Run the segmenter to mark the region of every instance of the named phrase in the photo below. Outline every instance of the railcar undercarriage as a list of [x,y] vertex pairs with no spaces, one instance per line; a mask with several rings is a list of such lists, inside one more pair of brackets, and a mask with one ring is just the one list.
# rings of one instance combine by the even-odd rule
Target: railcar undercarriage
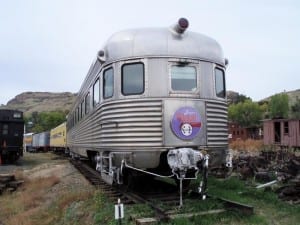
[[[168,178],[174,178],[178,184],[180,192],[180,206],[182,206],[182,194],[185,188],[187,188],[191,180],[196,180],[200,173],[202,178],[200,181],[198,191],[204,200],[206,197],[206,193],[209,159],[209,155],[195,150],[191,148],[180,148],[169,150],[167,153],[166,158],[168,171],[150,170],[143,169],[133,166],[132,156],[133,152],[99,152],[94,158],[96,166],[96,170],[100,172],[102,177],[105,182],[111,185],[114,184],[126,184],[130,183],[131,178],[137,174],[149,175],[153,177]],[[229,161],[226,165],[232,165]]]

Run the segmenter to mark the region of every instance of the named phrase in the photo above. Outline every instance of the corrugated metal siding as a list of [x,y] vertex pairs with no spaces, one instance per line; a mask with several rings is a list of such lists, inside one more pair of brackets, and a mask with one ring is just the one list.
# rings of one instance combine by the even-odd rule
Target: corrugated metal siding
[[150,146],[148,147],[162,146],[163,142],[162,125],[162,100],[152,100],[142,99],[144,100],[116,101],[103,104],[100,108],[79,125],[78,130],[72,134],[72,144],[77,146],[102,147],[129,147]]
[[228,129],[227,108],[227,104],[224,102],[219,102],[215,101],[213,102],[206,102],[207,130],[207,145],[210,146],[216,146],[227,145],[228,143]]

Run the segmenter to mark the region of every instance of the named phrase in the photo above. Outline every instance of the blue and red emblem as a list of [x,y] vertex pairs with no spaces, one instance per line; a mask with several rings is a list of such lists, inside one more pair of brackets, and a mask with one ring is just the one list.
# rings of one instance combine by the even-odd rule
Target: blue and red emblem
[[201,121],[200,115],[197,110],[192,107],[182,107],[177,110],[173,116],[171,123],[171,127],[176,136],[182,139],[193,139],[199,132],[202,126]]

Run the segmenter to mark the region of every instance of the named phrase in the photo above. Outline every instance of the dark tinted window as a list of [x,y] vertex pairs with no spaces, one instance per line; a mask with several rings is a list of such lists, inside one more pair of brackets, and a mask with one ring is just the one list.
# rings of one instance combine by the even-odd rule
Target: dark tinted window
[[80,111],[81,115],[81,119],[84,115],[84,99],[81,103],[81,113]]
[[8,133],[8,125],[7,124],[3,124],[3,128],[2,133],[3,135],[7,135]]
[[85,98],[85,114],[88,114],[89,113],[90,105],[90,93],[88,93]]
[[289,134],[289,124],[286,120],[286,122],[284,122],[284,134]]
[[113,96],[114,88],[114,84],[113,69],[111,68],[109,69],[104,71],[103,76],[103,98],[105,98],[105,99]]
[[216,93],[217,97],[225,98],[226,94],[225,83],[225,76],[224,71],[218,68],[215,68],[215,85]]
[[136,63],[134,64],[127,64],[123,65],[122,70],[122,93],[125,95],[129,95],[142,94],[144,91],[144,65],[141,63]]
[[100,83],[98,78],[94,84],[93,89],[93,106],[97,105],[100,101]]
[[81,106],[77,107],[77,113],[76,111],[77,115],[77,121],[81,120],[80,119],[80,108],[79,107]]
[[177,91],[195,91],[197,87],[197,79],[196,68],[191,66],[172,66],[171,69],[171,86],[172,90]]

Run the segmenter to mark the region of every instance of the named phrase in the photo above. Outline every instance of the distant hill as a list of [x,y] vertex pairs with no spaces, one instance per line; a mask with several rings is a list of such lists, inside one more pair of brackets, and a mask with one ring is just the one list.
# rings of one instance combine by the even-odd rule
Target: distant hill
[[7,104],[0,107],[1,108],[17,109],[23,111],[26,116],[30,115],[33,112],[40,112],[59,111],[68,112],[75,100],[76,94],[68,92],[55,93],[49,92],[25,92],[18,95],[7,103]]
[[[287,94],[289,98],[289,104],[290,106],[295,104],[298,98],[299,100],[300,98],[300,89],[298,89],[293,91],[289,91],[281,92]],[[263,99],[258,102],[268,102],[270,101],[272,96],[270,96],[268,97]]]
[[[6,105],[0,106],[0,108],[4,108],[17,109],[23,111],[26,116],[30,115],[33,112],[42,112],[57,111],[61,111],[68,112],[74,102],[77,95],[73,93],[67,92],[56,93],[48,92],[25,92],[18,95],[9,101]],[[300,99],[300,89],[297,90],[284,92],[289,96],[289,101],[290,106],[296,102],[297,98]],[[228,102],[235,102],[239,95],[239,93],[232,91],[227,91]],[[258,102],[268,102],[271,98],[271,96],[263,99]]]

